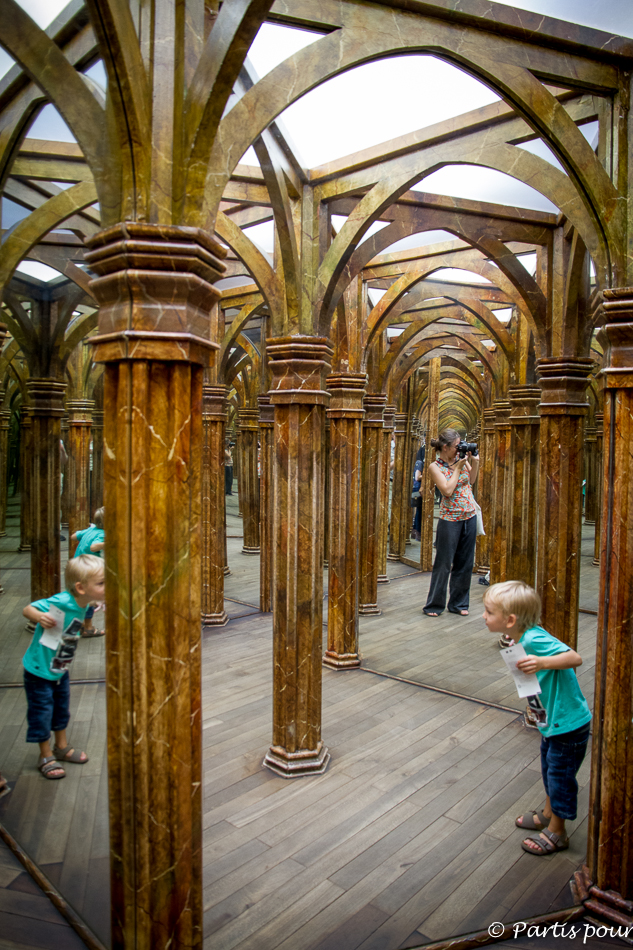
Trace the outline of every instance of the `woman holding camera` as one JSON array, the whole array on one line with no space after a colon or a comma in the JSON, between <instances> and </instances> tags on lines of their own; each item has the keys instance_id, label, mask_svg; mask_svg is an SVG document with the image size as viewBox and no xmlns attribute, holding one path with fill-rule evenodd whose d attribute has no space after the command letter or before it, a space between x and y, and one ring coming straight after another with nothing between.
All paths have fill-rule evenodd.
<instances>
[{"instance_id":1,"label":"woman holding camera","mask_svg":"<svg viewBox=\"0 0 633 950\"><path fill-rule=\"evenodd\" d=\"M429 592L424 612L428 616L437 617L445 610L449 576L450 582L449 611L467 617L476 539L476 508L471 486L476 480L479 467L479 458L468 451L461 458L459 453L460 436L454 429L447 429L429 443L438 451L436 459L429 467L429 474L442 495L436 539L436 553Z\"/></svg>"}]
</instances>

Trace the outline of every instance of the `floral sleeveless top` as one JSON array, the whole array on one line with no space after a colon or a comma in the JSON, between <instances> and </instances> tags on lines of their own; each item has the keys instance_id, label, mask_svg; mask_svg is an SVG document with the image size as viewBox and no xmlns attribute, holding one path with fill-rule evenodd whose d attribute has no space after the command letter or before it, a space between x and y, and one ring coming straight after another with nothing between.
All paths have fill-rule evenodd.
<instances>
[{"instance_id":1,"label":"floral sleeveless top","mask_svg":"<svg viewBox=\"0 0 633 950\"><path fill-rule=\"evenodd\" d=\"M442 496L439 515L440 519L455 522L469 519L476 515L475 502L469 479L469 473L465 469L460 475L455 490L450 498ZM447 482L452 474L451 467L438 456L435 461L446 476Z\"/></svg>"}]
</instances>

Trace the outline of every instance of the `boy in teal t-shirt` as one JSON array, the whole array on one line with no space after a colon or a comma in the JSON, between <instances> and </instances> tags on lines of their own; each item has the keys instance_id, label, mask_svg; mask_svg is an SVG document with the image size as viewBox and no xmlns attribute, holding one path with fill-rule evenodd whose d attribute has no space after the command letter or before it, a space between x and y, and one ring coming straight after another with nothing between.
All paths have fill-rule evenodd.
<instances>
[{"instance_id":1,"label":"boy in teal t-shirt","mask_svg":"<svg viewBox=\"0 0 633 950\"><path fill-rule=\"evenodd\" d=\"M521 581L509 581L492 585L484 595L484 620L490 632L502 634L510 647L515 641L523 647L527 656L517 662L517 668L527 674L536 674L542 692L529 698L529 704L534 713L541 736L541 767L547 802L542 811L535 810L515 819L518 827L541 832L523 839L522 846L526 852L540 856L569 847L564 821L576 819L578 788L576 775L585 756L590 728L591 712L579 686L575 669L583 663L579 654L538 625L541 607L540 599L533 589Z\"/></svg>"},{"instance_id":2,"label":"boy in teal t-shirt","mask_svg":"<svg viewBox=\"0 0 633 950\"><path fill-rule=\"evenodd\" d=\"M72 536L72 540L76 540L79 542L75 551L75 558L84 554L94 554L102 558L105 544L104 520L105 508L102 507L96 511L94 517L95 521L88 528L76 531Z\"/></svg>"},{"instance_id":3,"label":"boy in teal t-shirt","mask_svg":"<svg viewBox=\"0 0 633 950\"><path fill-rule=\"evenodd\" d=\"M25 688L27 696L27 742L38 742L40 750L38 768L46 779L62 779L66 774L59 761L83 764L89 760L86 754L70 747L65 732L70 718L69 706L70 688L68 669L72 660L79 630L89 604L93 601L103 601L105 593L104 563L93 555L84 555L68 561L65 571L66 590L28 605L23 611L24 616L37 624L32 641L23 659ZM50 748L51 730L55 733L55 746Z\"/></svg>"}]
</instances>

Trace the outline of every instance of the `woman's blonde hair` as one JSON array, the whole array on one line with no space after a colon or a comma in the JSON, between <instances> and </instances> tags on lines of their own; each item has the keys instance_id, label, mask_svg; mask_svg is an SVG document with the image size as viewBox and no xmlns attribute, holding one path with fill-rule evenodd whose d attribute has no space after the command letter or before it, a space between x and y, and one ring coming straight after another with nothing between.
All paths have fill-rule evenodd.
<instances>
[{"instance_id":1,"label":"woman's blonde hair","mask_svg":"<svg viewBox=\"0 0 633 950\"><path fill-rule=\"evenodd\" d=\"M66 588L69 592L74 593L75 586L78 582L83 584L87 580L104 572L104 563L103 559L91 554L84 554L75 558L69 559L65 568L65 580Z\"/></svg>"},{"instance_id":2,"label":"woman's blonde hair","mask_svg":"<svg viewBox=\"0 0 633 950\"><path fill-rule=\"evenodd\" d=\"M514 614L517 618L518 629L522 632L529 628L538 624L541 612L541 600L535 590L523 581L507 581L494 584L487 589L483 597L485 606L494 605L500 608L505 617Z\"/></svg>"}]
</instances>

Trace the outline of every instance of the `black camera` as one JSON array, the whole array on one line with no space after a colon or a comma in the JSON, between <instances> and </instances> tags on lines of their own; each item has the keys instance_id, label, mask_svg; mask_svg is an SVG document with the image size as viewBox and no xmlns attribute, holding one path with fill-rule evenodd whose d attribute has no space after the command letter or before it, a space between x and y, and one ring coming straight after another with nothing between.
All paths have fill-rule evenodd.
<instances>
[{"instance_id":1,"label":"black camera","mask_svg":"<svg viewBox=\"0 0 633 950\"><path fill-rule=\"evenodd\" d=\"M478 447L476 443L469 443L461 440L458 446L458 451L460 458L464 458L469 451L473 457L478 456Z\"/></svg>"}]
</instances>

